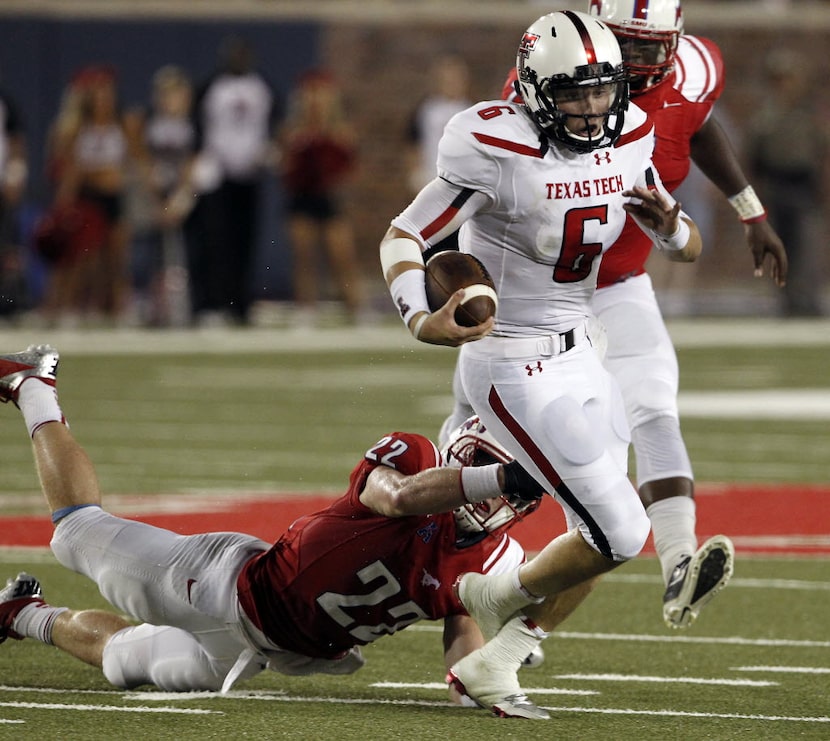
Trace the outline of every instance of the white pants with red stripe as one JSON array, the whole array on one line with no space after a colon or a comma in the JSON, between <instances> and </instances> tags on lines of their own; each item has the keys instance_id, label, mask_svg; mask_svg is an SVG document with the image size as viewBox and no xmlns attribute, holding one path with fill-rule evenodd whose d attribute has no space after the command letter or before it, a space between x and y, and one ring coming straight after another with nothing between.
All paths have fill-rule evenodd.
<instances>
[{"instance_id":1,"label":"white pants with red stripe","mask_svg":"<svg viewBox=\"0 0 830 741\"><path fill-rule=\"evenodd\" d=\"M619 389L580 327L576 346L564 352L557 338L504 339L490 336L462 346L458 366L464 394L493 435L541 482L546 483L564 509L569 527L578 526L586 540L603 555L620 562L637 556L645 543L651 526L638 496L627 476L628 427Z\"/></svg>"}]
</instances>

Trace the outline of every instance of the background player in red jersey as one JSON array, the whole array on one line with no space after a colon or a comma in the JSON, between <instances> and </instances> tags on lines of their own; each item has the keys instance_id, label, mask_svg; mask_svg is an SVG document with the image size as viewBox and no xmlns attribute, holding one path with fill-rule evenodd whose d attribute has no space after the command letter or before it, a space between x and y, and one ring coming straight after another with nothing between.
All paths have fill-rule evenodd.
<instances>
[{"instance_id":1,"label":"background player in red jersey","mask_svg":"<svg viewBox=\"0 0 830 741\"><path fill-rule=\"evenodd\" d=\"M94 468L64 421L55 389L58 353L48 346L31 347L24 352L0 357L0 401L18 405L31 436L36 466L55 527L51 548L61 564L94 580L105 598L119 610L142 622L137 625L119 614L98 610L73 610L46 604L36 578L21 573L0 590L0 639L34 637L102 670L111 683L124 689L150 683L169 691L229 689L236 680L248 678L267 668L287 674L351 674L364 664L359 647L424 619L443 619L446 667L484 643L481 633L452 590L455 578L463 571L498 573L517 567L525 558L520 545L505 533L519 515L535 510L542 490L475 419L460 428L442 452L421 435L393 431L371 447L352 471L347 492L324 510L297 520L273 545L241 533L212 533L186 536L105 513Z\"/></svg>"},{"instance_id":2,"label":"background player in red jersey","mask_svg":"<svg viewBox=\"0 0 830 741\"><path fill-rule=\"evenodd\" d=\"M629 216L621 236L602 258L592 307L600 323L596 329L604 338L605 364L621 385L636 458L638 491L649 516L666 587L663 599L663 617L668 626L681 629L690 625L704 605L724 587L733 570L734 549L729 539L718 534L697 548L693 472L680 430L677 397L679 375L676 356L645 267L653 243ZM632 101L648 113L655 126L656 140L653 160L668 191L674 191L688 175L691 161L722 191L743 221L757 276L763 275L765 261L778 286L786 283L787 261L784 245L766 218L766 212L744 174L726 134L710 113L724 86L724 64L718 47L710 40L684 34L680 0L590 0L589 13L604 20L617 37L628 74ZM457 406L445 424L446 431L472 413L457 379L453 382ZM515 86L516 70L512 68L505 83L502 98L520 103Z\"/></svg>"}]
</instances>

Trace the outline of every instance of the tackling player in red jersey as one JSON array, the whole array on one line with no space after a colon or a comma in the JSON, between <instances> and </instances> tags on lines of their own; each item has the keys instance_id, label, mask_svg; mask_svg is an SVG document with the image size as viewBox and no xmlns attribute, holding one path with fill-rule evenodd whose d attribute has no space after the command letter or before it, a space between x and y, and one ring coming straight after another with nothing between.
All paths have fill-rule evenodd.
<instances>
[{"instance_id":1,"label":"tackling player in red jersey","mask_svg":"<svg viewBox=\"0 0 830 741\"><path fill-rule=\"evenodd\" d=\"M54 607L45 602L37 579L21 573L0 590L0 644L7 638L36 638L102 670L111 683L124 689L150 683L168 691L223 690L268 668L286 674L348 674L364 665L359 647L424 619L443 619L446 668L484 643L481 632L452 589L460 572L506 573L525 562L524 550L505 532L519 517L536 509L542 490L475 418L463 424L442 451L421 435L392 431L370 448L351 473L347 492L322 511L298 519L273 545L241 533L210 533L185 536L104 512L94 468L65 423L55 390L58 353L49 346L32 346L25 352L0 357L0 401L18 405L31 436L36 465L55 528L50 547L61 564L92 579L109 602L140 625L112 612Z\"/></svg>"}]
</instances>

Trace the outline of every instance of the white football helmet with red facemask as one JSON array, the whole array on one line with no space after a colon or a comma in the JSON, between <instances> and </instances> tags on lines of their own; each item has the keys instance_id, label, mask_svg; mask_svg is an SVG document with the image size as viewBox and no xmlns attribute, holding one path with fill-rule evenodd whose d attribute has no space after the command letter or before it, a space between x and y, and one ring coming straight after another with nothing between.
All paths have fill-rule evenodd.
<instances>
[{"instance_id":1,"label":"white football helmet with red facemask","mask_svg":"<svg viewBox=\"0 0 830 741\"><path fill-rule=\"evenodd\" d=\"M454 510L458 535L458 545L462 547L479 541L487 535L499 534L539 507L539 500L526 501L514 496L503 495L495 498L465 505ZM444 465L455 467L485 465L496 463L509 463L514 459L487 430L478 416L469 418L452 433L441 450Z\"/></svg>"},{"instance_id":2,"label":"white football helmet with red facemask","mask_svg":"<svg viewBox=\"0 0 830 741\"><path fill-rule=\"evenodd\" d=\"M612 30L619 41L633 96L665 81L674 68L679 37L683 32L683 16L680 0L589 0L589 14L605 22Z\"/></svg>"}]
</instances>

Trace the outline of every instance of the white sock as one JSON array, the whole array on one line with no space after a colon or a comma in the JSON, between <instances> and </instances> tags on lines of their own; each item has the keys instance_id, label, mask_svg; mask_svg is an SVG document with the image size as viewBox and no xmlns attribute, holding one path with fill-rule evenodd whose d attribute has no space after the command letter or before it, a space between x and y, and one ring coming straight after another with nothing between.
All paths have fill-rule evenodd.
<instances>
[{"instance_id":1,"label":"white sock","mask_svg":"<svg viewBox=\"0 0 830 741\"><path fill-rule=\"evenodd\" d=\"M507 616L525 607L529 604L542 602L544 598L532 595L521 583L519 572L520 567L508 572L487 576L490 588L489 595L494 613Z\"/></svg>"},{"instance_id":2,"label":"white sock","mask_svg":"<svg viewBox=\"0 0 830 741\"><path fill-rule=\"evenodd\" d=\"M695 532L696 514L696 503L691 497L677 496L655 502L647 508L647 514L651 522L654 544L661 566L664 581L667 585L674 568L682 559L693 554L697 548L697 540Z\"/></svg>"},{"instance_id":3,"label":"white sock","mask_svg":"<svg viewBox=\"0 0 830 741\"><path fill-rule=\"evenodd\" d=\"M34 435L35 431L45 423L53 421L66 422L58 402L57 391L54 387L36 378L28 378L19 387L17 404L23 415L30 437Z\"/></svg>"},{"instance_id":4,"label":"white sock","mask_svg":"<svg viewBox=\"0 0 830 741\"><path fill-rule=\"evenodd\" d=\"M12 630L25 638L33 638L50 645L52 644L52 631L55 619L62 613L68 611L68 607L53 607L47 604L39 602L34 602L23 607L15 617L12 623Z\"/></svg>"},{"instance_id":5,"label":"white sock","mask_svg":"<svg viewBox=\"0 0 830 741\"><path fill-rule=\"evenodd\" d=\"M517 615L509 620L501 629L498 634L481 648L481 658L493 665L514 670L518 670L524 660L548 635L525 616Z\"/></svg>"}]
</instances>

